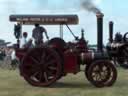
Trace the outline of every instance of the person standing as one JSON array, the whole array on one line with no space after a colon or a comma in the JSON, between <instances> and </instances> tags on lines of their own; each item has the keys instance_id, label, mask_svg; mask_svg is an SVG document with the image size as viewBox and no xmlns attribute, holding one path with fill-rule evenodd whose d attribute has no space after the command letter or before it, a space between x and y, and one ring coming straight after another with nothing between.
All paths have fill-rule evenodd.
<instances>
[{"instance_id":1,"label":"person standing","mask_svg":"<svg viewBox=\"0 0 128 96\"><path fill-rule=\"evenodd\" d=\"M40 26L39 24L35 24L35 27L32 32L32 37L33 37L35 41L35 45L39 45L43 43L43 33L45 33L46 38L49 39L48 34L47 36L47 32L45 28Z\"/></svg>"},{"instance_id":2,"label":"person standing","mask_svg":"<svg viewBox=\"0 0 128 96\"><path fill-rule=\"evenodd\" d=\"M18 23L16 25L15 23L14 30L14 35L17 40L17 46L19 49L20 45L20 39L22 34L21 29L21 25L22 24Z\"/></svg>"},{"instance_id":3,"label":"person standing","mask_svg":"<svg viewBox=\"0 0 128 96\"><path fill-rule=\"evenodd\" d=\"M10 67L11 63L11 55L13 50L11 48L7 47L5 49L5 53L6 55L4 59L4 67L6 68L10 68L11 66Z\"/></svg>"},{"instance_id":4,"label":"person standing","mask_svg":"<svg viewBox=\"0 0 128 96\"><path fill-rule=\"evenodd\" d=\"M20 45L20 48L25 48L25 45L27 42L28 33L27 32L23 32L23 34Z\"/></svg>"}]
</instances>

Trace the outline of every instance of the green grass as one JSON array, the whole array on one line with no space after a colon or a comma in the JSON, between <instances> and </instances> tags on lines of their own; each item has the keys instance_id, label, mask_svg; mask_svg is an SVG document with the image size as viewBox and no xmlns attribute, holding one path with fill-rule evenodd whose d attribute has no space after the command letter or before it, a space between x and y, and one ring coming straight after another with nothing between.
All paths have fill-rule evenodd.
<instances>
[{"instance_id":1,"label":"green grass","mask_svg":"<svg viewBox=\"0 0 128 96\"><path fill-rule=\"evenodd\" d=\"M101 88L97 88L90 84L86 79L83 72L82 74L82 72L76 75L72 75L72 74L66 76L61 79L56 83L49 88L42 88L34 87L30 85L21 77L20 76L18 70L15 71L11 70L0 69L0 96L128 96L128 70L126 70L119 68L118 71L118 77L117 81L114 86L110 87Z\"/></svg>"}]
</instances>

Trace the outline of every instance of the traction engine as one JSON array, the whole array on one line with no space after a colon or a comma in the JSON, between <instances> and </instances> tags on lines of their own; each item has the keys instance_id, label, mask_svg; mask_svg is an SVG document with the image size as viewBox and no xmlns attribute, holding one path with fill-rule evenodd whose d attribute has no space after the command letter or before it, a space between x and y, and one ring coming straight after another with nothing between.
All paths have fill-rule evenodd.
<instances>
[{"instance_id":1,"label":"traction engine","mask_svg":"<svg viewBox=\"0 0 128 96\"><path fill-rule=\"evenodd\" d=\"M110 57L110 59L113 59L116 65L119 64L124 68L128 68L128 32L125 33L124 36L119 32L118 31L115 35L115 37L113 40L113 23L112 20L109 24L109 43L108 43L106 48L107 48L108 53Z\"/></svg>"},{"instance_id":2,"label":"traction engine","mask_svg":"<svg viewBox=\"0 0 128 96\"><path fill-rule=\"evenodd\" d=\"M40 16L36 15L32 16L25 15L11 15L10 17L10 21L17 22L21 21L21 24L27 24L32 25L36 23L42 24L55 25L60 24L62 28L62 25L66 25L72 34L75 38L75 42L67 42L67 43L61 38L55 37L57 38L53 38L40 46L36 46L33 48L26 48L22 49L20 48L16 48L16 54L19 59L21 63L19 68L21 76L30 84L34 86L43 87L48 86L56 82L56 81L70 73L76 74L81 71L80 68L81 65L85 65L85 71L84 69L85 77L86 75L88 81L97 87L112 86L115 82L117 78L117 71L114 65L109 59L109 57L107 53L103 51L103 42L102 38L103 30L103 15L101 14L97 14L98 40L97 39L98 45L97 51L93 51L89 49L88 44L85 38L84 37L84 31L82 30L81 34L81 38L76 37L70 29L67 24L76 24L78 23L78 19L77 15L52 15L43 16L45 15ZM62 37L62 32L61 35Z\"/></svg>"}]
</instances>

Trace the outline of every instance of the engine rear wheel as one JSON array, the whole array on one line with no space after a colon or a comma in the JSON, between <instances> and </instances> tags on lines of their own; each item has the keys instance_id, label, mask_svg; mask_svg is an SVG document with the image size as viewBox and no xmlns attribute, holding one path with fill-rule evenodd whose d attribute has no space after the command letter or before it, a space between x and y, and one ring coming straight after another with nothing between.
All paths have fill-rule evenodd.
<instances>
[{"instance_id":1,"label":"engine rear wheel","mask_svg":"<svg viewBox=\"0 0 128 96\"><path fill-rule=\"evenodd\" d=\"M41 48L34 48L30 50L24 58L20 67L20 71L25 80L30 84L34 86L43 87L48 86L56 82L56 81L60 75L62 71L62 67L61 62L59 58L59 56L55 51L50 48L43 47Z\"/></svg>"},{"instance_id":2,"label":"engine rear wheel","mask_svg":"<svg viewBox=\"0 0 128 96\"><path fill-rule=\"evenodd\" d=\"M114 84L114 82L116 81L116 77L118 76L114 76L118 73L114 73L116 72L111 69L113 68L111 68L113 65L110 61L106 60L96 60L98 61L94 61L90 66L87 72L88 78L88 79L94 86L99 87L104 87L105 86ZM112 73L113 72L113 75L111 75Z\"/></svg>"}]
</instances>

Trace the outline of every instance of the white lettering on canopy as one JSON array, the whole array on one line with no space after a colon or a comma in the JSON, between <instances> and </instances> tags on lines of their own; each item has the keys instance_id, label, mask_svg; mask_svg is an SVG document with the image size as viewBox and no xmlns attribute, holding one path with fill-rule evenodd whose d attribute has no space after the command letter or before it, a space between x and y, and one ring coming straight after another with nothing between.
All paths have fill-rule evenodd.
<instances>
[{"instance_id":1,"label":"white lettering on canopy","mask_svg":"<svg viewBox=\"0 0 128 96\"><path fill-rule=\"evenodd\" d=\"M30 18L30 21L41 21L41 19L39 18Z\"/></svg>"},{"instance_id":2,"label":"white lettering on canopy","mask_svg":"<svg viewBox=\"0 0 128 96\"><path fill-rule=\"evenodd\" d=\"M28 22L26 21L37 22L68 22L68 19L66 18L16 18L17 21L25 21Z\"/></svg>"},{"instance_id":3,"label":"white lettering on canopy","mask_svg":"<svg viewBox=\"0 0 128 96\"><path fill-rule=\"evenodd\" d=\"M57 21L62 22L67 22L69 20L66 18L58 18L54 20L56 21L59 22Z\"/></svg>"}]
</instances>

